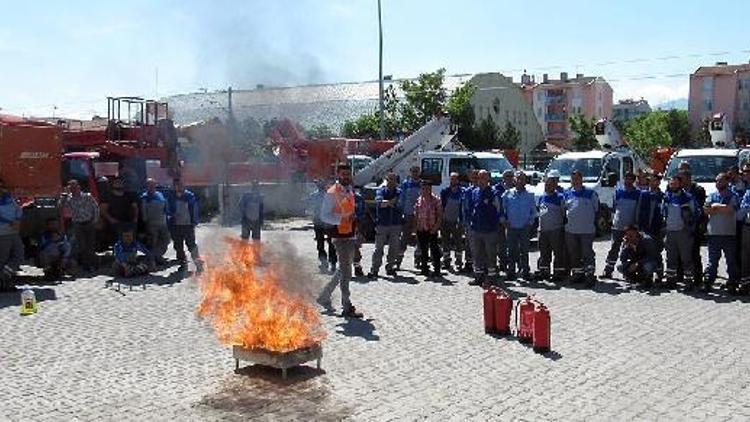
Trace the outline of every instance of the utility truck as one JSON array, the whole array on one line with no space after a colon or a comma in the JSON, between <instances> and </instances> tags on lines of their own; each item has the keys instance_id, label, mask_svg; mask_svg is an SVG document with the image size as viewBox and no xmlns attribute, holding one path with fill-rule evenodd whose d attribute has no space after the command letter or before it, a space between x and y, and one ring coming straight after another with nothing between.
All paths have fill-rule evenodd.
<instances>
[{"instance_id":1,"label":"utility truck","mask_svg":"<svg viewBox=\"0 0 750 422\"><path fill-rule=\"evenodd\" d=\"M709 122L709 132L713 148L687 149L682 149L675 152L669 161L661 185L662 190L666 189L669 179L678 172L679 166L682 162L687 162L690 166L692 181L698 184L706 190L707 195L715 191L715 179L717 174L724 172L730 167L740 165L750 158L750 150L746 149L742 150L736 148L732 136L730 126L727 122L726 117L723 113L716 113Z\"/></svg>"},{"instance_id":2,"label":"utility truck","mask_svg":"<svg viewBox=\"0 0 750 422\"><path fill-rule=\"evenodd\" d=\"M596 222L597 232L601 234L609 232L611 224L615 189L622 185L625 174L629 172L635 173L640 169L645 168L645 164L635 152L623 144L621 135L614 125L608 119L602 119L595 124L595 132L597 141L601 149L587 151L563 153L555 157L549 164L546 170L545 175L554 169L560 173L560 186L565 189L570 188L571 175L574 170L580 171L583 176L583 184L597 192L600 202L600 207ZM543 183L528 187L536 196L541 196L544 192Z\"/></svg>"}]
</instances>

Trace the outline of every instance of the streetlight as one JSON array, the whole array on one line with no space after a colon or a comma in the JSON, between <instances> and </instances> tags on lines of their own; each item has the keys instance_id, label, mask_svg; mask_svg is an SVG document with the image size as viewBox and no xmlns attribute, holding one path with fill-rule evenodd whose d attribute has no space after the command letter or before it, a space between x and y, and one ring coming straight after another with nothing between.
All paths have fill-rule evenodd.
<instances>
[{"instance_id":1,"label":"streetlight","mask_svg":"<svg viewBox=\"0 0 750 422\"><path fill-rule=\"evenodd\" d=\"M383 43L382 28L381 5L381 0L378 0L378 12L379 34L379 96L380 130L380 140L385 139L384 107L384 93L383 70Z\"/></svg>"}]
</instances>

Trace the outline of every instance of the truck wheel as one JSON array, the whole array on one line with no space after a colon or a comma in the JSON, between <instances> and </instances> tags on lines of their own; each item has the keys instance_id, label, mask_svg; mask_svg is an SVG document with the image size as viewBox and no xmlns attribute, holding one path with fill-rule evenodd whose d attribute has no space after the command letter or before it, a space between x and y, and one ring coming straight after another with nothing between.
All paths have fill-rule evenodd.
<instances>
[{"instance_id":1,"label":"truck wheel","mask_svg":"<svg viewBox=\"0 0 750 422\"><path fill-rule=\"evenodd\" d=\"M605 207L600 207L599 211L596 218L596 235L601 236L605 235L609 233L611 229L611 212L609 208Z\"/></svg>"}]
</instances>

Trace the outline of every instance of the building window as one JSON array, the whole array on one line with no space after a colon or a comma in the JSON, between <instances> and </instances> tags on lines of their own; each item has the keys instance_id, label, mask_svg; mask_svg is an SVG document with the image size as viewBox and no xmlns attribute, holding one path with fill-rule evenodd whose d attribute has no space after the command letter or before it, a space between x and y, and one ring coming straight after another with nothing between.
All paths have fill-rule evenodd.
<instances>
[{"instance_id":1,"label":"building window","mask_svg":"<svg viewBox=\"0 0 750 422\"><path fill-rule=\"evenodd\" d=\"M704 95L711 95L713 91L713 78L711 77L707 77L703 79L702 88Z\"/></svg>"},{"instance_id":2,"label":"building window","mask_svg":"<svg viewBox=\"0 0 750 422\"><path fill-rule=\"evenodd\" d=\"M493 102L492 106L494 111L496 115L499 115L500 111L500 100L496 97Z\"/></svg>"},{"instance_id":3,"label":"building window","mask_svg":"<svg viewBox=\"0 0 750 422\"><path fill-rule=\"evenodd\" d=\"M712 111L712 101L710 100L704 100L703 102L704 110L707 111Z\"/></svg>"},{"instance_id":4,"label":"building window","mask_svg":"<svg viewBox=\"0 0 750 422\"><path fill-rule=\"evenodd\" d=\"M509 121L510 121L510 112L509 110L505 110L505 118L506 122Z\"/></svg>"}]
</instances>

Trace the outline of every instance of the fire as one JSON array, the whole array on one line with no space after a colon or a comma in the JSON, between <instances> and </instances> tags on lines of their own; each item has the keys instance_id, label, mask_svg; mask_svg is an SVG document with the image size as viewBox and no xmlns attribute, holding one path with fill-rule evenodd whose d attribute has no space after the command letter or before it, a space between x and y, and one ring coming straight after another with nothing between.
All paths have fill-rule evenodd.
<instances>
[{"instance_id":1,"label":"fire","mask_svg":"<svg viewBox=\"0 0 750 422\"><path fill-rule=\"evenodd\" d=\"M221 260L210 265L200 280L202 300L198 308L198 315L210 319L220 342L226 345L282 352L308 347L320 342L326 337L321 318L315 307L301 295L290 291L282 284L283 268L269 264L260 265L259 246L232 239L225 239L229 248Z\"/></svg>"}]
</instances>

